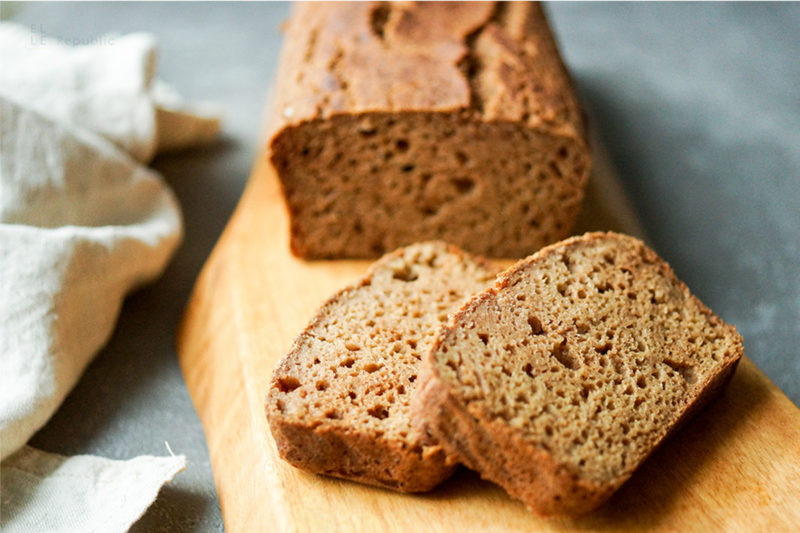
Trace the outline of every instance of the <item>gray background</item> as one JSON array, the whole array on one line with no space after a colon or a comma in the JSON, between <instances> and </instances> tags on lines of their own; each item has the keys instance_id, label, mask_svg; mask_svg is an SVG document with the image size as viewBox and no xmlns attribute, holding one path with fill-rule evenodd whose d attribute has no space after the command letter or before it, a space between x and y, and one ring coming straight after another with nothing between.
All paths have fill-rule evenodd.
<instances>
[{"instance_id":1,"label":"gray background","mask_svg":"<svg viewBox=\"0 0 800 533\"><path fill-rule=\"evenodd\" d=\"M744 337L746 353L796 404L800 403L800 62L800 4L555 4L548 8L566 60L654 245L698 296L726 320L735 323ZM288 10L285 4L3 4L2 14L53 36L83 40L108 32L150 31L157 36L161 49L159 74L189 98L216 101L224 110L224 139L214 148L156 159L154 166L163 173L183 204L187 230L185 242L162 279L128 298L114 335L53 419L33 438L33 446L65 454L90 453L117 458L166 453L164 441L189 458L189 467L165 488L135 531L215 531L223 529L201 426L188 396L175 356L174 332L193 282L232 211L243 188L257 150L264 99L275 68L280 42L278 26Z\"/></svg>"}]
</instances>

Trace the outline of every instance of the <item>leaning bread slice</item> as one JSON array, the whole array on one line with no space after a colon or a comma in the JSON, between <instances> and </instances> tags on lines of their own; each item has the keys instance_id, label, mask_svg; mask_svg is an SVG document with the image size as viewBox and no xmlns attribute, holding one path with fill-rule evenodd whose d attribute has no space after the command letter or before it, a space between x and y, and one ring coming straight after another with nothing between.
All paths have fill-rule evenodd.
<instances>
[{"instance_id":1,"label":"leaning bread slice","mask_svg":"<svg viewBox=\"0 0 800 533\"><path fill-rule=\"evenodd\" d=\"M446 244L433 242L413 245L386 255L374 265L362 280L337 294L326 302L275 369L267 400L267 415L280 455L295 466L314 472L407 492L428 490L449 476L453 467L446 463L442 449L411 424L409 399L415 390L419 361L432 344L438 326L470 295L490 285L496 272L489 264Z\"/></svg>"},{"instance_id":2,"label":"leaning bread slice","mask_svg":"<svg viewBox=\"0 0 800 533\"><path fill-rule=\"evenodd\" d=\"M579 514L591 510L610 496L679 423L690 417L724 385L742 354L741 339L733 326L727 325L692 295L667 264L641 242L628 236L610 233L592 233L553 245L518 263L499 276L495 287L476 295L457 312L424 359L412 412L449 451L540 514Z\"/></svg>"}]
</instances>

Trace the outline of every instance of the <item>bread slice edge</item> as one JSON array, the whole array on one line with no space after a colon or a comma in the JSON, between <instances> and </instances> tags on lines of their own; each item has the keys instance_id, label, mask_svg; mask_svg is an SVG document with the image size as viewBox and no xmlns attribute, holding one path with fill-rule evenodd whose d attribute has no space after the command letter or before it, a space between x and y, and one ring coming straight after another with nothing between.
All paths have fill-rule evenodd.
<instances>
[{"instance_id":1,"label":"bread slice edge","mask_svg":"<svg viewBox=\"0 0 800 533\"><path fill-rule=\"evenodd\" d=\"M592 232L555 243L516 263L498 275L495 286L480 292L464 303L439 330L436 340L424 357L420 369L420 382L418 392L412 404L412 414L417 423L439 441L447 453L483 477L500 485L512 496L521 500L530 510L543 515L582 515L595 509L610 497L656 449L719 394L732 377L743 353L741 338L733 325L726 324L698 299L674 273L666 261L660 260L665 268L664 274L671 276L698 306L700 311L716 318L739 338L737 349L724 363L717 373L703 385L700 393L693 402L684 406L672 424L655 436L653 445L641 459L621 476L606 483L599 483L582 478L543 449L532 446L506 425L485 420L480 412L470 412L449 390L436 369L435 354L446 335L451 334L459 321L475 307L507 287L515 275L549 254L559 252L577 243L608 237L633 240L645 246L639 239L612 232Z\"/></svg>"}]
</instances>

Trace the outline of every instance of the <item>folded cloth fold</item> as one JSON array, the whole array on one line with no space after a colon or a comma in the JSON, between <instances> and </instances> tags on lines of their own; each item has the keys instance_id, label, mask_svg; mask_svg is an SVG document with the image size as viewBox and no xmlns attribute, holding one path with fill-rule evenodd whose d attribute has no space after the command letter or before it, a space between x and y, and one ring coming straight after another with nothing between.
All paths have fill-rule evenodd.
<instances>
[{"instance_id":1,"label":"folded cloth fold","mask_svg":"<svg viewBox=\"0 0 800 533\"><path fill-rule=\"evenodd\" d=\"M143 34L101 39L97 45L66 47L9 23L0 23L0 278L0 448L2 496L0 514L3 531L126 531L154 499L160 487L186 465L184 457L142 457L123 462L88 456L65 458L35 450L23 444L50 418L110 336L127 292L160 276L181 239L183 230L180 208L171 190L157 173L141 165L161 150L172 150L209 142L218 133L219 119L187 107L175 91L154 79L156 49L153 37Z\"/></svg>"},{"instance_id":2,"label":"folded cloth fold","mask_svg":"<svg viewBox=\"0 0 800 533\"><path fill-rule=\"evenodd\" d=\"M157 152L179 149L209 142L214 139L219 128L218 112L208 106L188 106L174 90L155 77L157 48L153 36L141 33L122 36L110 35L98 40L99 44L75 47L65 46L21 26L10 23L0 23L0 94L11 96L27 107L37 110L45 116L89 130L104 137L139 161L148 162Z\"/></svg>"},{"instance_id":3,"label":"folded cloth fold","mask_svg":"<svg viewBox=\"0 0 800 533\"><path fill-rule=\"evenodd\" d=\"M65 457L36 450L26 446L1 464L3 513L0 517L0 528L5 533L28 533L34 531L53 533L65 532L122 532L128 530L154 500L161 486L185 468L186 461L183 456L158 457L142 456L126 461L111 460L92 456Z\"/></svg>"},{"instance_id":4,"label":"folded cloth fold","mask_svg":"<svg viewBox=\"0 0 800 533\"><path fill-rule=\"evenodd\" d=\"M140 165L103 138L57 123L0 95L0 272L0 370L4 383L0 391L0 439L3 458L24 444L53 414L97 351L106 343L112 331L125 294L141 283L159 276L180 240L182 229L180 211L173 194L157 174Z\"/></svg>"}]
</instances>

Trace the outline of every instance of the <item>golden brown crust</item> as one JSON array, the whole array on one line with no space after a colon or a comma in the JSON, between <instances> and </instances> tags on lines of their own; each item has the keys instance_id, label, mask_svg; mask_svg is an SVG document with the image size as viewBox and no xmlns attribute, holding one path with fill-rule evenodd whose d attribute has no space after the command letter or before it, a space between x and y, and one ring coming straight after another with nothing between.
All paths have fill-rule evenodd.
<instances>
[{"instance_id":1,"label":"golden brown crust","mask_svg":"<svg viewBox=\"0 0 800 533\"><path fill-rule=\"evenodd\" d=\"M741 339L733 327L726 325L689 292L688 288L676 278L670 267L640 242L630 237L609 233L595 233L573 238L546 248L513 266L499 276L495 286L475 296L453 315L424 359L420 373L420 388L412 406L415 419L440 441L450 454L458 456L463 463L481 473L483 477L498 483L532 509L541 514L580 514L590 511L605 501L664 440L717 394L732 375L742 354ZM553 258L566 256L570 249L589 247L601 242L618 242L639 254L693 304L715 332L730 339L726 353L713 368L700 376L701 381L691 388L685 402L676 404L672 416L649 433L641 435L637 453L629 452L632 462L615 470L616 474L604 478L588 474L571 462L557 460L551 439L533 439L512 421L492 415L483 404L465 396L461 381L468 380L469 368L459 365L456 378L443 376L444 365L443 348L458 346L451 341L476 322L477 311L493 304L500 294L510 291L531 268ZM573 426L575 435L580 433L577 420L567 420L566 424ZM492 330L484 324L482 331Z\"/></svg>"},{"instance_id":2,"label":"golden brown crust","mask_svg":"<svg viewBox=\"0 0 800 533\"><path fill-rule=\"evenodd\" d=\"M582 116L572 85L540 6L530 3L453 2L407 3L299 3L289 21L279 70L271 128L271 158L280 178L291 219L292 252L304 258L372 257L418 240L437 239L453 243L475 253L499 257L520 257L569 234L582 199L589 171L590 159Z\"/></svg>"},{"instance_id":3,"label":"golden brown crust","mask_svg":"<svg viewBox=\"0 0 800 533\"><path fill-rule=\"evenodd\" d=\"M482 121L523 122L532 127L543 126L569 136L582 138L584 126L577 99L540 5L532 2L300 2L295 4L287 26L277 79L274 130L339 114L358 114L368 112L449 112L470 109L478 113ZM468 70L462 62L471 58L477 63Z\"/></svg>"},{"instance_id":4,"label":"golden brown crust","mask_svg":"<svg viewBox=\"0 0 800 533\"><path fill-rule=\"evenodd\" d=\"M293 465L307 471L398 491L411 493L429 491L452 474L455 467L447 463L443 449L437 445L426 446L422 452L412 451L406 442L399 440L376 439L374 435L364 433L357 430L346 431L328 426L315 427L306 423L297 423L273 416L269 419L270 429L281 457Z\"/></svg>"}]
</instances>

